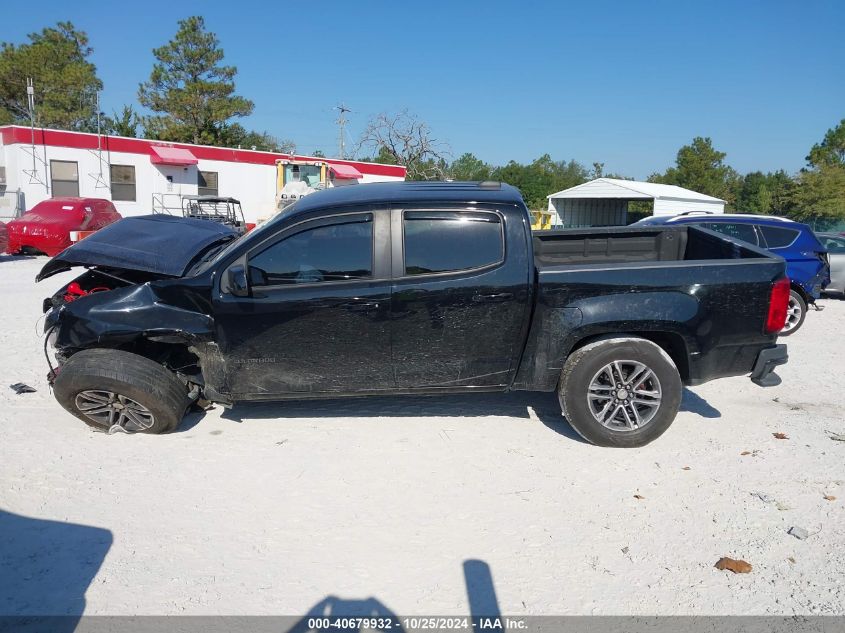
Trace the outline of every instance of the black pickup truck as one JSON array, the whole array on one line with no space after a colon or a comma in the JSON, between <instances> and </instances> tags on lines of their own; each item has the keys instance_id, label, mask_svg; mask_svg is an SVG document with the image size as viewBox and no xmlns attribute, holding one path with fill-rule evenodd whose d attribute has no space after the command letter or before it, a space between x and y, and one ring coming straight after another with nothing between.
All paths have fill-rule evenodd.
<instances>
[{"instance_id":1,"label":"black pickup truck","mask_svg":"<svg viewBox=\"0 0 845 633\"><path fill-rule=\"evenodd\" d=\"M563 412L571 425L588 441L605 446L641 446L660 436L677 416L683 386L746 373L760 386L778 383L772 368L787 361L786 348L775 341L784 323L789 290L783 260L749 244L691 225L531 232L528 211L517 189L497 183L435 183L372 184L334 188L302 198L291 208L242 238L223 225L167 216L127 217L69 248L44 265L38 280L79 265L89 269L45 302L47 339L55 348L56 366L47 355L56 398L63 407L93 427L160 433L174 429L191 403L322 398L386 394L428 394L520 390L557 391Z\"/></svg>"}]
</instances>

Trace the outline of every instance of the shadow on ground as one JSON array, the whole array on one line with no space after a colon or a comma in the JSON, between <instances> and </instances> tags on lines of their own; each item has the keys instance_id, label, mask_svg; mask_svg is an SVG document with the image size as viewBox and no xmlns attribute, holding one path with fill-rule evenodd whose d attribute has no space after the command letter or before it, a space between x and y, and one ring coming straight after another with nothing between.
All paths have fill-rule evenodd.
<instances>
[{"instance_id":1,"label":"shadow on ground","mask_svg":"<svg viewBox=\"0 0 845 633\"><path fill-rule=\"evenodd\" d=\"M0 629L27 631L43 630L37 616L72 616L49 619L49 630L58 633L74 631L85 608L85 593L101 565L113 541L112 533L105 529L69 523L37 519L10 513L0 510Z\"/></svg>"},{"instance_id":2,"label":"shadow on ground","mask_svg":"<svg viewBox=\"0 0 845 633\"><path fill-rule=\"evenodd\" d=\"M691 412L708 419L719 418L722 416L721 412L710 404L704 399L695 393L684 387L683 392L682 401L680 407L680 411Z\"/></svg>"},{"instance_id":3,"label":"shadow on ground","mask_svg":"<svg viewBox=\"0 0 845 633\"><path fill-rule=\"evenodd\" d=\"M221 418L238 422L253 419L335 418L362 417L506 417L529 420L536 418L548 428L563 436L580 442L584 441L571 427L561 413L556 394L539 392L498 393L420 396L372 396L368 397L324 400L306 400L256 403L240 403L222 413ZM684 388L680 410L693 413L708 419L721 417L721 412L695 393ZM191 413L179 427L180 432L190 430L201 421L204 413Z\"/></svg>"},{"instance_id":4,"label":"shadow on ground","mask_svg":"<svg viewBox=\"0 0 845 633\"><path fill-rule=\"evenodd\" d=\"M405 621L375 598L349 599L329 595L311 608L287 633L303 633L326 629L325 622L334 623L333 618L347 618L352 619L344 629L348 631L375 630L405 631ZM491 570L488 564L482 560L468 559L463 562L464 578L472 630L476 633L483 631L490 633L501 633L504 629L496 619L502 617L495 589ZM431 628L444 631L442 626L425 626L430 616L410 617L410 628L419 629ZM449 618L461 630L466 630L462 625L466 615L457 615ZM356 622L356 617L371 621L369 626ZM319 626L313 626L320 622L324 623Z\"/></svg>"},{"instance_id":5,"label":"shadow on ground","mask_svg":"<svg viewBox=\"0 0 845 633\"><path fill-rule=\"evenodd\" d=\"M12 255L0 254L0 263L34 259L37 257L33 255Z\"/></svg>"},{"instance_id":6,"label":"shadow on ground","mask_svg":"<svg viewBox=\"0 0 845 633\"><path fill-rule=\"evenodd\" d=\"M222 413L223 419L239 422L251 419L333 418L364 417L506 417L530 420L536 418L551 430L570 439L584 441L570 426L562 416L556 395L552 393L524 392L499 393L417 396L379 396L326 400L308 400L259 403L240 403ZM190 416L178 430L183 431L194 427L200 420Z\"/></svg>"}]
</instances>

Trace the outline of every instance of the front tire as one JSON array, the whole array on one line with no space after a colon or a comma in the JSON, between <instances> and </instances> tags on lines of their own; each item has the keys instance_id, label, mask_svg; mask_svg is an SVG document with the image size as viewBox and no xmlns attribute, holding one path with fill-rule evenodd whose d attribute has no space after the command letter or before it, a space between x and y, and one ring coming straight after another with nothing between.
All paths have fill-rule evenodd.
<instances>
[{"instance_id":1,"label":"front tire","mask_svg":"<svg viewBox=\"0 0 845 633\"><path fill-rule=\"evenodd\" d=\"M807 312L807 304L802 295L795 290L791 288L788 303L786 321L784 327L779 334L779 336L788 336L794 333L803 325Z\"/></svg>"},{"instance_id":2,"label":"front tire","mask_svg":"<svg viewBox=\"0 0 845 633\"><path fill-rule=\"evenodd\" d=\"M90 426L105 432L116 424L128 431L156 434L169 432L177 427L190 403L185 385L170 371L163 366L147 358L123 351L110 349L91 349L76 353L63 365L54 382L54 395L61 406Z\"/></svg>"},{"instance_id":3,"label":"front tire","mask_svg":"<svg viewBox=\"0 0 845 633\"><path fill-rule=\"evenodd\" d=\"M655 440L666 431L676 417L682 397L682 382L675 364L665 351L651 341L632 337L619 337L598 340L573 352L565 363L558 388L558 395L563 413L572 427L587 441L599 446L610 447L641 447Z\"/></svg>"}]
</instances>

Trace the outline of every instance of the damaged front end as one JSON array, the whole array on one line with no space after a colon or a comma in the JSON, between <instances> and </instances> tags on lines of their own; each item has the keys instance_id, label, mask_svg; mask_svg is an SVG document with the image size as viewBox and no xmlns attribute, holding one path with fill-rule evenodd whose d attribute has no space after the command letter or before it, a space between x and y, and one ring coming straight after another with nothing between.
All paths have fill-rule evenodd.
<instances>
[{"instance_id":1,"label":"damaged front end","mask_svg":"<svg viewBox=\"0 0 845 633\"><path fill-rule=\"evenodd\" d=\"M216 247L220 248L233 238L233 232L208 222L180 220L163 228L156 218L129 218L121 221L69 248L48 262L37 277L38 281L76 266L85 266L87 270L44 301L45 352L50 370L48 378L52 384L65 362L79 351L96 348L115 349L137 354L155 361L175 373L187 386L189 394L196 400L206 390L201 355L213 352L214 321L211 316L210 275L183 276ZM142 235L139 249L138 233L151 232L165 231L154 240L152 235ZM127 234L131 234L133 249L127 254ZM54 347L56 365L51 360L47 345Z\"/></svg>"},{"instance_id":2,"label":"damaged front end","mask_svg":"<svg viewBox=\"0 0 845 633\"><path fill-rule=\"evenodd\" d=\"M47 353L50 372L48 379L52 382L66 360L78 351L95 348L111 348L131 352L152 359L174 372L192 389L202 390L204 384L199 357L192 349L195 345L209 342L213 333L213 320L199 301L186 305L174 305L165 299L177 290L175 280L132 281L113 273L93 269L86 272L45 301L46 314L44 328L47 339L45 345L53 345L57 365L53 366Z\"/></svg>"}]
</instances>

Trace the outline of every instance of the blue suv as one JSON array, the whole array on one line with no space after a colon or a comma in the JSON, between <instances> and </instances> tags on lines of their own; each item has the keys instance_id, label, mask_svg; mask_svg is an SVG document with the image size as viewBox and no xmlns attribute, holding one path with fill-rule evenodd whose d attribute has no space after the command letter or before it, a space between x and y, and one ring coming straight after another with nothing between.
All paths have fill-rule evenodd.
<instances>
[{"instance_id":1,"label":"blue suv","mask_svg":"<svg viewBox=\"0 0 845 633\"><path fill-rule=\"evenodd\" d=\"M787 274L791 283L791 290L786 324L780 335L786 336L795 332L803 324L808 305L820 297L822 291L830 282L830 269L827 250L819 241L809 226L783 218L758 215L697 213L693 212L674 216L653 216L639 221L634 225L677 224L693 224L704 227L764 248L784 258L787 265Z\"/></svg>"}]
</instances>

